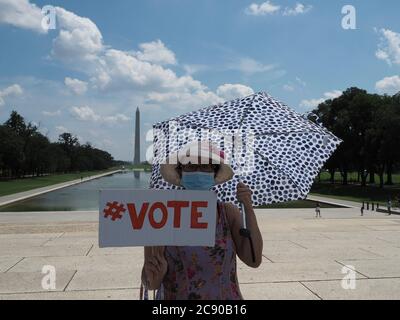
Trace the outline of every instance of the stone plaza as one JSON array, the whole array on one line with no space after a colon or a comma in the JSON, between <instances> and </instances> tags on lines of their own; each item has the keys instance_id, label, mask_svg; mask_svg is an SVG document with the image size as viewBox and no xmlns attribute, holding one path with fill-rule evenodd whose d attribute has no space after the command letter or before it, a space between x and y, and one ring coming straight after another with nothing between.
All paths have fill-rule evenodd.
<instances>
[{"instance_id":1,"label":"stone plaza","mask_svg":"<svg viewBox=\"0 0 400 320\"><path fill-rule=\"evenodd\" d=\"M400 299L400 216L367 211L361 217L359 208L321 209L322 218L314 218L314 209L257 209L256 213L264 241L263 262L259 268L253 269L238 261L238 276L242 293L245 299ZM0 213L0 299L139 299L140 276L143 260L143 248L98 248L98 212L92 211L74 212L26 212ZM54 266L56 273L56 289L42 289L43 266ZM345 286L350 276L354 278L354 286Z\"/></svg>"}]
</instances>

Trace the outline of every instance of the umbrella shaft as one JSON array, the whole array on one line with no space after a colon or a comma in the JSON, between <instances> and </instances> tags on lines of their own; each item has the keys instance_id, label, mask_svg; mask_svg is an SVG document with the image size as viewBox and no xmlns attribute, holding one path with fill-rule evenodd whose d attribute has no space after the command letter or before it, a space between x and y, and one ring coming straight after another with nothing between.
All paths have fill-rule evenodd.
<instances>
[{"instance_id":1,"label":"umbrella shaft","mask_svg":"<svg viewBox=\"0 0 400 320\"><path fill-rule=\"evenodd\" d=\"M240 203L241 208L242 218L243 228L246 229L247 227L246 222L246 218L245 209L243 203Z\"/></svg>"}]
</instances>

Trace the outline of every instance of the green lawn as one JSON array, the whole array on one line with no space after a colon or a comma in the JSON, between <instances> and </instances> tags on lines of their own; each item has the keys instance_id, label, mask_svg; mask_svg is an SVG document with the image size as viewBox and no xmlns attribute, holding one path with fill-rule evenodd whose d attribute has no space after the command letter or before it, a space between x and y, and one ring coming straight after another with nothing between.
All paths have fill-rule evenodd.
<instances>
[{"instance_id":1,"label":"green lawn","mask_svg":"<svg viewBox=\"0 0 400 320\"><path fill-rule=\"evenodd\" d=\"M152 168L150 164L140 164L136 165L128 165L124 167L129 170L137 169L141 169L149 171L151 171L151 167Z\"/></svg>"},{"instance_id":2,"label":"green lawn","mask_svg":"<svg viewBox=\"0 0 400 320\"><path fill-rule=\"evenodd\" d=\"M15 193L22 192L51 185L65 182L81 178L82 177L87 177L114 170L119 168L109 168L111 169L100 171L95 171L75 173L63 174L57 174L46 176L31 178L16 179L4 181L0 181L0 196L3 196Z\"/></svg>"}]
</instances>

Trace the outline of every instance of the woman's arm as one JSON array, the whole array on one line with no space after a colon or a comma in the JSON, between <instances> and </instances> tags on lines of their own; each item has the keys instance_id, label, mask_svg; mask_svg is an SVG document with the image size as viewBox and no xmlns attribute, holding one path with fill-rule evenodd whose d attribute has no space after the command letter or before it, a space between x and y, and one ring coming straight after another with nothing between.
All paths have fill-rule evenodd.
<instances>
[{"instance_id":1,"label":"woman's arm","mask_svg":"<svg viewBox=\"0 0 400 320\"><path fill-rule=\"evenodd\" d=\"M263 241L261 233L258 226L255 214L253 209L250 190L244 183L239 183L237 187L237 196L239 201L243 203L245 209L247 226L251 233L255 255L255 262L253 262L251 251L250 243L249 239L240 235L240 230L242 227L242 216L239 209L231 203L226 203L225 206L232 236L236 247L237 254L242 261L247 265L256 269L261 264L262 260Z\"/></svg>"},{"instance_id":2,"label":"woman's arm","mask_svg":"<svg viewBox=\"0 0 400 320\"><path fill-rule=\"evenodd\" d=\"M155 290L159 288L167 271L167 262L164 255L164 247L144 247L144 265L142 269L141 279L142 283L146 285L149 290Z\"/></svg>"}]
</instances>

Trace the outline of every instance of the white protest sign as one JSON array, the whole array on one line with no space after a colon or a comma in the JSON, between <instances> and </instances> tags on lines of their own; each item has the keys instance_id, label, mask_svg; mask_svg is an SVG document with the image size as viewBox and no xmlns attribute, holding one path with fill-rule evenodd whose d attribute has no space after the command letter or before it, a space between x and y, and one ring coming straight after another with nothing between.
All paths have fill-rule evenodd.
<instances>
[{"instance_id":1,"label":"white protest sign","mask_svg":"<svg viewBox=\"0 0 400 320\"><path fill-rule=\"evenodd\" d=\"M216 194L211 191L167 190L125 190L101 190L99 208L99 247L157 246L162 245L185 246L215 246L215 237L217 202Z\"/></svg>"}]
</instances>

